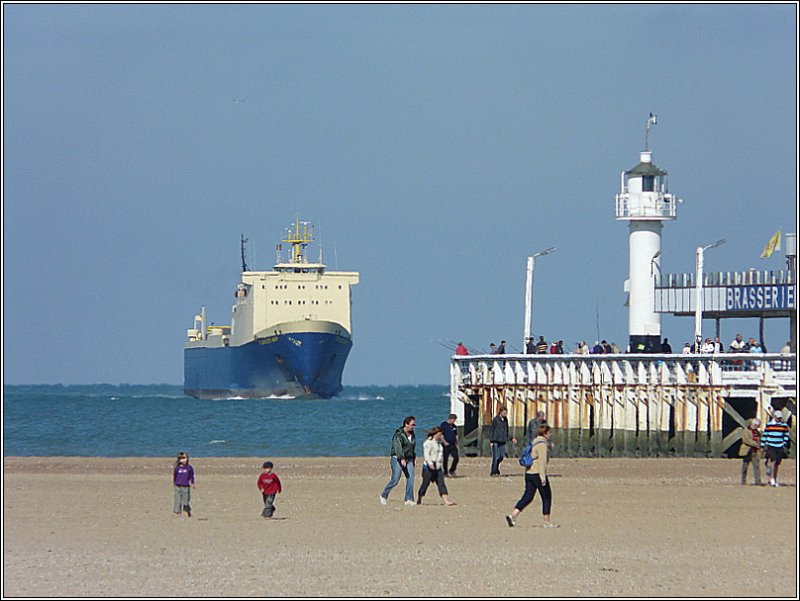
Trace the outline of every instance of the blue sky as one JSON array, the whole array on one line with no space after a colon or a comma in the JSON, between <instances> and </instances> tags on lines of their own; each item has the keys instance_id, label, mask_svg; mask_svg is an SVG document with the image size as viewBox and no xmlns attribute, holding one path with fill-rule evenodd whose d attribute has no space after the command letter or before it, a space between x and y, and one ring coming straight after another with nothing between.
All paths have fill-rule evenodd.
<instances>
[{"instance_id":1,"label":"blue sky","mask_svg":"<svg viewBox=\"0 0 800 601\"><path fill-rule=\"evenodd\" d=\"M363 5L46 5L4 4L3 354L5 383L181 383L184 334L202 304L215 323L227 323L240 268L239 235L251 239L251 268L271 269L274 245L295 216L317 223L329 267L362 273L353 295L354 347L344 374L345 385L447 383L449 352L438 342L458 339L478 349L502 338L519 347L522 336L526 256L553 245L559 250L536 261L532 333L573 343L600 337L626 344L627 224L613 218L620 172L637 164L649 111L659 116L649 138L655 163L670 173L670 190L684 199L676 221L664 225L662 272L693 271L695 247L726 237L728 243L705 254L707 271L783 268L783 253L759 260L760 251L775 230L797 231L797 5L793 4L735 5L451 5L399 4ZM693 336L692 318L664 317L661 328L675 346ZM722 323L723 339L758 334L757 319ZM767 344L775 351L788 338L789 320L769 320ZM704 334L713 335L713 321L704 322Z\"/></svg>"}]
</instances>

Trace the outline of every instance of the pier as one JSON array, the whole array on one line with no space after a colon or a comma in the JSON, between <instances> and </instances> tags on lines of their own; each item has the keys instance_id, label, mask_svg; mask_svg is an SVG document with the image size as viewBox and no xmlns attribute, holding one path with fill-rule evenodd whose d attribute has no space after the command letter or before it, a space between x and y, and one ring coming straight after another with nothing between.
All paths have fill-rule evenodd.
<instances>
[{"instance_id":1,"label":"pier","mask_svg":"<svg viewBox=\"0 0 800 601\"><path fill-rule=\"evenodd\" d=\"M758 417L766 425L774 410L790 409L791 456L796 456L797 324L796 293L796 234L785 234L786 270L705 273L704 253L725 243L725 238L695 247L695 273L670 274L662 272L662 231L666 223L676 221L682 200L669 191L668 172L655 165L648 143L649 130L658 120L651 112L645 126L645 150L639 153L639 163L620 174L620 192L616 195L615 218L628 224L629 278L623 283L628 311L628 354L528 354L456 355L451 358L451 412L457 415L462 453L481 456L490 454L489 425L501 407L506 407L512 436L520 442L505 446L508 455L518 455L527 441L526 425L541 410L554 432L554 455L572 457L651 457L668 456L709 457L738 456L742 429L750 418ZM764 319L777 318L789 319L788 353L736 353L662 354L661 315L694 316L694 350L707 350L702 346L703 318L714 318L716 335L720 336L721 320L733 318L759 318L759 344L764 345ZM551 247L527 257L523 344L531 339L534 259L557 250ZM780 228L766 244L760 258L769 258L780 246Z\"/></svg>"},{"instance_id":2,"label":"pier","mask_svg":"<svg viewBox=\"0 0 800 601\"><path fill-rule=\"evenodd\" d=\"M796 392L797 354L787 354L742 354L506 355L454 356L451 360L451 410L460 426L462 454L482 456L491 455L487 434L489 425L501 406L507 407L510 430L519 443L507 445L509 456L519 455L526 441L526 425L541 410L554 432L554 456L569 457L677 456L700 457L737 456L741 430L748 418L759 417L765 425L772 409L791 409L791 457L796 457Z\"/></svg>"}]
</instances>

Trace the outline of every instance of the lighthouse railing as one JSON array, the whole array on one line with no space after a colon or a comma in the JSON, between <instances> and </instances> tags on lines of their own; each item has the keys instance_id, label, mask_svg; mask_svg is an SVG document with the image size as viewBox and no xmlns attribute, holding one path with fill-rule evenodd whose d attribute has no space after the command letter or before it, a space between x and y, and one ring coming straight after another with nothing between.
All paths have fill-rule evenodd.
<instances>
[{"instance_id":1,"label":"lighthouse railing","mask_svg":"<svg viewBox=\"0 0 800 601\"><path fill-rule=\"evenodd\" d=\"M647 197L643 198L637 197L637 202L631 202L631 196L626 193L616 195L616 215L617 219L676 219L677 211L676 206L677 204L676 199L670 195L659 195L652 198Z\"/></svg>"}]
</instances>

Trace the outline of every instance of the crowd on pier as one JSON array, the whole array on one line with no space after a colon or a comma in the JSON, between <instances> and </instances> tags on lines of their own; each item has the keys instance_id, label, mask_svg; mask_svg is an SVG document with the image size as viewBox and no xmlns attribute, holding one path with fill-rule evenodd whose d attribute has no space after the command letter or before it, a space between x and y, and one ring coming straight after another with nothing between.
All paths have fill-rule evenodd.
<instances>
[{"instance_id":1,"label":"crowd on pier","mask_svg":"<svg viewBox=\"0 0 800 601\"><path fill-rule=\"evenodd\" d=\"M750 336L746 342L739 332L726 349L721 342L719 337L702 339L698 338L694 343L686 342L683 347L681 354L758 353L768 353L765 344ZM554 340L549 343L542 334L536 339L532 336L526 339L524 354L570 354L565 349L563 339ZM582 355L595 354L619 354L632 352L629 346L623 352L615 342L610 343L604 339L596 342L591 347L584 341L577 342L572 354ZM458 342L454 349L455 354L459 356L466 356L472 354L507 354L509 348L506 340L501 340L500 344L490 343L488 353L469 349L462 342ZM664 338L660 349L663 354L673 354L673 350L668 338ZM780 350L780 354L789 354L793 352L788 341ZM511 352L517 352L512 347Z\"/></svg>"}]
</instances>

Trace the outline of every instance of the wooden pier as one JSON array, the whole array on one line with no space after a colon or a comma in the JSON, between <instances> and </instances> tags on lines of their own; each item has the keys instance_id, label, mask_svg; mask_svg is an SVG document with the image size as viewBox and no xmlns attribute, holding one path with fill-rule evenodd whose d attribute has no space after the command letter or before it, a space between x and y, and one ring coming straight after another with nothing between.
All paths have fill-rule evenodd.
<instances>
[{"instance_id":1,"label":"wooden pier","mask_svg":"<svg viewBox=\"0 0 800 601\"><path fill-rule=\"evenodd\" d=\"M458 416L462 453L469 455L491 455L486 431L501 406L507 407L510 429L519 442L507 446L508 455L517 455L526 442L526 425L540 409L554 430L554 455L563 457L666 456L717 457L737 455L741 429L748 418L759 417L765 425L772 409L790 408L791 456L796 456L796 394L797 354L725 354L707 355L627 354L623 355L488 355L452 357L451 366L451 411Z\"/></svg>"}]
</instances>

